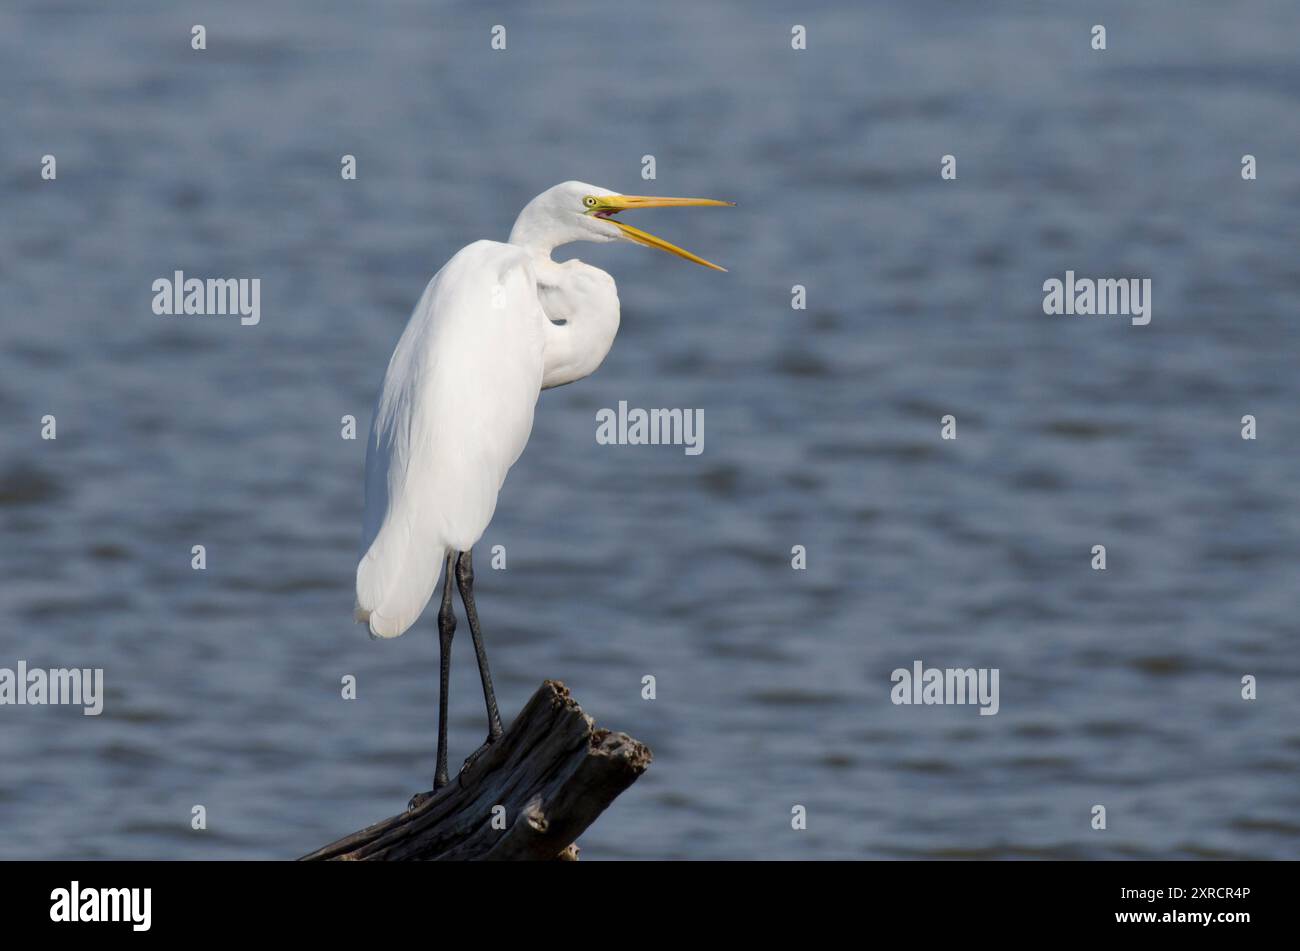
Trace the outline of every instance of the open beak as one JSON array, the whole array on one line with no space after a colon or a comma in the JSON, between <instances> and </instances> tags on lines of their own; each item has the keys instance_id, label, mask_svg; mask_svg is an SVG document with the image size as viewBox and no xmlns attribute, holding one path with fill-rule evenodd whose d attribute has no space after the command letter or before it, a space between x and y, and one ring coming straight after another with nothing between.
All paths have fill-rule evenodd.
<instances>
[{"instance_id":1,"label":"open beak","mask_svg":"<svg viewBox=\"0 0 1300 951\"><path fill-rule=\"evenodd\" d=\"M621 211L642 208L704 206L733 206L734 202L709 199L616 195L598 197L597 204L586 213L612 222L631 241L671 253L703 266L720 271L725 269L663 239L617 220L613 216Z\"/></svg>"}]
</instances>

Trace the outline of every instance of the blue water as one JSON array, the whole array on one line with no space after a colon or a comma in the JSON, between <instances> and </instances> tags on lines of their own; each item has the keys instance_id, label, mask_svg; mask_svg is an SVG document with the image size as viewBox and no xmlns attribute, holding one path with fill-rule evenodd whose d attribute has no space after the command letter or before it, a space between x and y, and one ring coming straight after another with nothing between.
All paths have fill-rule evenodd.
<instances>
[{"instance_id":1,"label":"blue water","mask_svg":"<svg viewBox=\"0 0 1300 951\"><path fill-rule=\"evenodd\" d=\"M1300 195L1300 7L1282 0L1068 4L903 2L792 10L778 3L480 4L17 0L0 11L0 665L104 667L104 715L57 707L0 707L0 857L288 858L398 810L432 775L438 655L432 612L401 640L373 643L350 621L366 425L388 356L427 279L458 247L481 237L504 239L520 206L547 186L573 177L622 191L734 198L736 209L645 212L636 222L730 268L721 275L639 247L570 248L618 279L624 327L595 376L541 396L534 431L478 551L479 605L506 718L548 677L562 679L602 725L628 731L654 748L655 764L581 839L585 858L1126 857L1300 858L1300 666L1296 652L1300 526L1295 224ZM174 272L261 279L261 324L153 315L151 283ZM1041 283L1065 273L1153 280L1153 322L1043 315ZM891 704L889 672L919 659L931 666L1000 668L1000 712ZM596 444L595 411L619 403L705 410L705 450ZM457 638L451 697L453 764L480 743L485 726L468 636ZM1089 49L1091 24L1108 25L1108 50ZM340 439L342 415L358 417L363 438ZM1240 180L1242 154L1258 157L1258 181ZM507 26L507 51L489 50L491 25ZM808 26L808 50L789 48L794 22ZM339 178L342 154L357 155L358 180ZM207 26L207 51L189 49L193 23ZM1107 545L1108 570L1090 570L1092 545ZM57 156L58 180L39 180L44 153ZM939 179L943 154L957 156L957 181ZM943 414L958 418L956 441L938 438ZM807 287L808 310L790 309L791 285ZM488 567L491 545L506 546L507 570ZM57 417L57 441L39 439L43 415ZM807 546L807 570L790 569L791 546ZM194 544L207 546L207 571L190 570ZM1258 440L1239 438L1244 414L1257 417ZM208 830L190 830L193 805L206 806ZM1107 806L1108 829L1090 828L1092 805ZM1240 699L1245 674L1258 677L1258 700ZM808 829L791 830L793 805L807 807ZM346 674L358 678L358 700L339 697ZM657 180L640 179L645 154L656 156ZM644 675L657 678L657 700L640 698Z\"/></svg>"}]
</instances>

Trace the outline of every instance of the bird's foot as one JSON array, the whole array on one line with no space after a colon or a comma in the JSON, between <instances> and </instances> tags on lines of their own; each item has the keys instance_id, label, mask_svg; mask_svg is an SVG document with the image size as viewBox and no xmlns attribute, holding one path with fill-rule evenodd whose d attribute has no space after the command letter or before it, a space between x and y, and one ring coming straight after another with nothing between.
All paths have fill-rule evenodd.
<instances>
[{"instance_id":1,"label":"bird's foot","mask_svg":"<svg viewBox=\"0 0 1300 951\"><path fill-rule=\"evenodd\" d=\"M435 776L432 790L415 794L408 802L408 811L415 809L434 797L440 791L449 784L449 779L444 775Z\"/></svg>"},{"instance_id":2,"label":"bird's foot","mask_svg":"<svg viewBox=\"0 0 1300 951\"><path fill-rule=\"evenodd\" d=\"M490 733L485 742L465 759L460 772L463 773L485 753L489 750L500 737L501 733Z\"/></svg>"}]
</instances>

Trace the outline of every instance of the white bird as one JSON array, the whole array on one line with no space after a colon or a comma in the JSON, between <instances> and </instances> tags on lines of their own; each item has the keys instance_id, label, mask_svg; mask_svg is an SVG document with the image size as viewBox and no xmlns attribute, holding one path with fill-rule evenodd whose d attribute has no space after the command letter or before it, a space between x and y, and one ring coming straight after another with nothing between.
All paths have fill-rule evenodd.
<instances>
[{"instance_id":1,"label":"white bird","mask_svg":"<svg viewBox=\"0 0 1300 951\"><path fill-rule=\"evenodd\" d=\"M356 620L368 624L371 637L397 638L413 625L431 599L442 571L446 569L438 618L440 653L439 725L435 790L447 784L446 744L450 647L456 624L450 581L454 573L477 654L489 722L488 739L467 764L503 733L473 597L472 549L490 523L504 478L527 444L540 391L584 378L600 367L619 328L619 303L614 280L608 273L574 259L557 264L550 256L555 248L573 242L627 240L664 250L718 271L723 269L672 244L613 218L620 211L639 208L733 204L709 199L628 196L572 180L544 191L522 209L506 243L479 240L458 251L428 283L391 357L373 415L366 453L364 527L356 584Z\"/></svg>"}]
</instances>

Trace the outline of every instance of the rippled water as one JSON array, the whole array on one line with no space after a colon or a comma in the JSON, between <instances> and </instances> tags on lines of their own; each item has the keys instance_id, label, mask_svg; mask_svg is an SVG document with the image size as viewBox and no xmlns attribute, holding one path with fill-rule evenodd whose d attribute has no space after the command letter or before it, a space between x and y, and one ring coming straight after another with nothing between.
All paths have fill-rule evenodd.
<instances>
[{"instance_id":1,"label":"rippled water","mask_svg":"<svg viewBox=\"0 0 1300 951\"><path fill-rule=\"evenodd\" d=\"M366 420L390 350L430 274L468 240L504 236L525 200L569 177L623 190L736 198L731 211L646 212L640 223L731 268L724 276L640 248L578 248L618 278L625 320L614 350L594 378L542 396L534 432L480 548L479 598L503 709L510 717L545 676L564 680L600 722L650 743L655 765L583 838L586 857L1297 857L1300 853L1300 670L1295 651L1300 528L1295 311L1300 8L1288 2L1095 4L908 2L802 12L810 49L790 50L791 11L777 3L535 5L143 2L17 2L0 9L0 665L104 666L108 693L101 718L65 708L0 707L0 857L292 857L400 808L432 775L437 666L432 614L397 642L370 642L350 620L364 443L339 438L344 413ZM261 325L153 316L151 282L174 272L262 279ZM1153 323L1044 316L1041 284L1064 273L1153 279ZM1000 667L1001 711L891 705L889 673L919 658L930 665ZM705 409L705 451L596 445L594 414L617 404ZM478 744L485 726L468 637L458 639L451 700L454 762ZM1091 23L1108 25L1108 51L1087 48ZM488 50L492 24L508 26L507 52ZM489 545L506 546L507 571L486 568ZM341 154L358 156L358 181L339 179ZM39 181L42 154L57 155L58 181ZM208 27L208 51L189 49L191 24ZM939 180L942 154L957 155L958 181ZM1108 571L1089 570L1091 546L1108 546ZM1108 806L1108 831L1089 829L1092 804ZM958 417L958 440L938 439L940 416ZM1259 181L1239 179L1245 152L1258 156ZM1259 700L1240 700L1242 675L1259 677ZM189 830L192 805L208 808L208 832ZM359 700L338 697L342 675L358 677ZM808 830L791 831L791 805L808 807ZM640 181L642 155L656 155L658 181ZM790 310L793 283L808 287L808 310ZM42 415L58 417L57 441L39 439ZM1242 415L1258 418L1259 439L1239 439ZM190 570L192 545L207 546L207 571ZM794 544L807 546L807 571L790 570ZM641 700L643 675L657 677L658 700Z\"/></svg>"}]
</instances>

